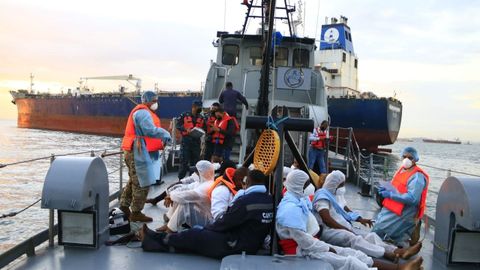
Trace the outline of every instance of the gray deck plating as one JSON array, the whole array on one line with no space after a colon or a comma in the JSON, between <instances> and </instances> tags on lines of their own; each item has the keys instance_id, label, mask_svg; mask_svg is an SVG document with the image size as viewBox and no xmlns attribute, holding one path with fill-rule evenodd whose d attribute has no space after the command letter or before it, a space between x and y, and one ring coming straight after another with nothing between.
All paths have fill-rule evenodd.
<instances>
[{"instance_id":1,"label":"gray deck plating","mask_svg":"<svg viewBox=\"0 0 480 270\"><path fill-rule=\"evenodd\" d=\"M24 259L8 266L12 269L66 269L70 270L81 269L141 269L146 267L156 269L173 269L177 270L188 269L195 269L199 270L206 269L287 269L300 267L302 269L329 269L321 261L286 257L249 256L245 258L240 255L228 256L221 261L194 255L183 254L153 253L143 252L141 248L133 248L125 246L115 246L111 247L103 246L97 250L65 248L61 246L56 246L52 249L48 248L39 248L36 256ZM374 218L378 212L379 208L374 199L362 197L356 193L360 190L355 186L348 184L346 198L350 207L359 212L365 217ZM423 247L420 254L424 259L424 268L433 270L442 269L480 269L478 265L462 265L446 267L441 263L433 259L433 231L429 230L423 242ZM163 214L166 210L162 203L156 206L146 205L145 212L154 218L154 222L147 224L152 229L163 225ZM176 179L176 174L170 174L164 177L165 184L151 188L151 197L161 192Z\"/></svg>"}]
</instances>

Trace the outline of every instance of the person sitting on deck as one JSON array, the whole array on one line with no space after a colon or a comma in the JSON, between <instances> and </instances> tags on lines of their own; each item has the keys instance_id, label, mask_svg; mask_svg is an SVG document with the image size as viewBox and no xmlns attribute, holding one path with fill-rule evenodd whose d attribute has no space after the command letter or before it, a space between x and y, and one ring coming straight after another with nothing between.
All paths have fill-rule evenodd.
<instances>
[{"instance_id":1,"label":"person sitting on deck","mask_svg":"<svg viewBox=\"0 0 480 270\"><path fill-rule=\"evenodd\" d=\"M208 196L211 202L211 213L214 220L218 219L227 211L228 207L232 201L234 196L238 190L242 189L243 179L248 175L248 168L242 167L237 169L231 168L227 168L224 174L216 178L215 182L212 185L208 191Z\"/></svg>"},{"instance_id":2,"label":"person sitting on deck","mask_svg":"<svg viewBox=\"0 0 480 270\"><path fill-rule=\"evenodd\" d=\"M249 172L247 179L247 188L245 192L234 201L232 205L223 216L211 224L209 224L202 228L197 227L177 233L157 233L151 230L146 225L139 231L139 237L142 242L142 247L144 251L194 253L205 256L219 259L229 255L238 254L245 252L248 254L256 254L261 247L265 238L270 231L273 218L273 201L272 196L268 194L265 185L265 176L260 170L254 170Z\"/></svg>"},{"instance_id":3,"label":"person sitting on deck","mask_svg":"<svg viewBox=\"0 0 480 270\"><path fill-rule=\"evenodd\" d=\"M428 174L419 167L416 163L419 159L418 152L412 147L407 147L402 152L403 161L401 166L392 179L391 184L380 187L379 191L381 196L384 198L383 203L383 207L377 217L376 223L373 227L372 231L376 233L383 239L391 240L398 245L406 246L415 244L418 240L420 225L420 221L423 216L426 206L426 202L429 180ZM411 233L415 233L413 237ZM406 242L410 239L410 243Z\"/></svg>"},{"instance_id":4,"label":"person sitting on deck","mask_svg":"<svg viewBox=\"0 0 480 270\"><path fill-rule=\"evenodd\" d=\"M370 267L376 267L379 269L394 269L409 270L420 269L423 259L419 257L409 262L402 264L394 264L370 258L362 252L357 250L330 245L314 237L318 232L322 233L312 213L312 205L309 200L304 194L303 188L310 177L304 172L299 170L295 170L288 175L285 184L287 192L278 206L276 221L276 230L280 239L280 244L287 255L308 256L315 259L319 259L332 265L334 269L341 270L355 270L370 269ZM293 241L297 249L286 249L287 244Z\"/></svg>"},{"instance_id":5,"label":"person sitting on deck","mask_svg":"<svg viewBox=\"0 0 480 270\"><path fill-rule=\"evenodd\" d=\"M363 218L358 214L354 212L348 212L339 204L335 195L338 189L343 188L345 183L345 175L340 171L337 170L330 173L327 177L323 188L316 191L313 202L314 208L317 213L318 222L323 225L324 229L321 236L321 240L334 245L345 247L350 247L361 251L368 255L375 258L385 258L395 262L399 256L404 259L408 259L419 252L421 248L420 243L408 249L400 249L393 245L385 243L376 233L369 233L359 230L355 230L351 223L357 221L364 225L372 225L371 220Z\"/></svg>"},{"instance_id":6,"label":"person sitting on deck","mask_svg":"<svg viewBox=\"0 0 480 270\"><path fill-rule=\"evenodd\" d=\"M173 190L165 199L165 206L170 208L166 215L169 223L157 229L158 231L176 232L180 231L186 224L189 228L198 225L206 225L211 219L210 206L210 202L207 195L207 191L213 183L214 175L214 169L213 164L208 161L202 160L195 164L199 174L200 181L194 184L194 189L178 190Z\"/></svg>"}]
</instances>

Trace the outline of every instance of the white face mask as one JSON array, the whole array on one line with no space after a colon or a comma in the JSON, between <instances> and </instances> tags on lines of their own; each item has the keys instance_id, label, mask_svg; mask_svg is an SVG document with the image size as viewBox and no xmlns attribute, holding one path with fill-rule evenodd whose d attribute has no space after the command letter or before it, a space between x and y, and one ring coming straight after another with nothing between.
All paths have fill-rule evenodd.
<instances>
[{"instance_id":1,"label":"white face mask","mask_svg":"<svg viewBox=\"0 0 480 270\"><path fill-rule=\"evenodd\" d=\"M156 111L158 108L158 103L155 103L151 105L150 108L151 110Z\"/></svg>"},{"instance_id":2,"label":"white face mask","mask_svg":"<svg viewBox=\"0 0 480 270\"><path fill-rule=\"evenodd\" d=\"M408 169L412 167L413 166L413 162L410 159L406 158L404 160L403 158L402 165L404 169Z\"/></svg>"},{"instance_id":3,"label":"white face mask","mask_svg":"<svg viewBox=\"0 0 480 270\"><path fill-rule=\"evenodd\" d=\"M341 196L345 195L346 191L346 188L345 187L341 187L337 189L336 194L337 195Z\"/></svg>"}]
</instances>

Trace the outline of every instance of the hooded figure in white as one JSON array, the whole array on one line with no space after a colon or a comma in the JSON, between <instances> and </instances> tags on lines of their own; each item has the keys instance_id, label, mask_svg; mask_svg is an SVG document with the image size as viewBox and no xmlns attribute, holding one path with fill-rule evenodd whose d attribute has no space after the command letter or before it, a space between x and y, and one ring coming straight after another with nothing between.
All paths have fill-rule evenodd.
<instances>
[{"instance_id":1,"label":"hooded figure in white","mask_svg":"<svg viewBox=\"0 0 480 270\"><path fill-rule=\"evenodd\" d=\"M303 187L309 178L307 174L300 170L294 170L288 174L284 184L287 190L282 200L278 206L276 224L276 229L280 239L292 239L298 244L297 251L297 256L307 256L324 261L332 265L336 270L356 270L369 269L373 264L373 260L361 252L348 248L335 247L313 237L319 231L319 227L315 220L311 211L312 206L307 196L305 196Z\"/></svg>"},{"instance_id":2,"label":"hooded figure in white","mask_svg":"<svg viewBox=\"0 0 480 270\"><path fill-rule=\"evenodd\" d=\"M192 181L192 183L183 185L179 188L174 189L169 192L169 199L174 203L166 214L169 220L166 229L171 232L176 232L182 229L182 225L186 224L190 227L206 225L211 219L210 205L210 201L207 194L208 190L213 183L214 177L214 168L213 164L205 160L200 160L196 165L199 177L199 181Z\"/></svg>"},{"instance_id":3,"label":"hooded figure in white","mask_svg":"<svg viewBox=\"0 0 480 270\"><path fill-rule=\"evenodd\" d=\"M404 249L400 249L393 245L385 243L377 234L354 229L352 222L356 221L364 223L368 223L369 220L363 218L358 214L354 212L348 212L345 210L346 202L343 197L340 203L336 196L337 190L343 188L345 181L345 175L340 171L332 171L326 178L323 188L318 190L315 194L313 204L318 221L322 224L324 229L320 239L330 244L345 247L350 247L361 251L370 256L377 258L385 257L387 259L394 261L400 256L404 259L407 259L419 252L421 246L413 246L410 250Z\"/></svg>"}]
</instances>

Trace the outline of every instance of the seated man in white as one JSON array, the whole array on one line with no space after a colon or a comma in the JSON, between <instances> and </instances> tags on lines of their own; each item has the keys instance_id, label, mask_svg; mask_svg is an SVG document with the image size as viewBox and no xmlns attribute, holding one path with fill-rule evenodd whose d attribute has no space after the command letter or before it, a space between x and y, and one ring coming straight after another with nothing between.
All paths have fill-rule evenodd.
<instances>
[{"instance_id":1,"label":"seated man in white","mask_svg":"<svg viewBox=\"0 0 480 270\"><path fill-rule=\"evenodd\" d=\"M402 264L394 264L373 259L369 257L360 251L349 248L344 248L328 244L311 236L319 233L319 227L312 215L312 205L309 200L304 194L303 187L309 178L307 174L299 170L297 170L288 174L285 184L287 192L278 206L276 220L276 230L280 239L293 239L298 245L296 252L297 256L307 256L315 259L319 259L332 265L335 270L353 270L374 269L370 267L376 267L381 270L415 270L420 269L423 259L419 257L409 262Z\"/></svg>"},{"instance_id":2,"label":"seated man in white","mask_svg":"<svg viewBox=\"0 0 480 270\"><path fill-rule=\"evenodd\" d=\"M331 244L360 250L366 254L375 258L385 258L392 261L396 261L400 257L407 259L416 254L420 251L421 247L420 243L407 249L400 249L393 245L385 243L377 234L365 232L360 230L355 230L351 223L355 221L371 226L371 221L363 218L355 212L349 212L345 211L345 206L340 204L337 200L336 196L337 190L344 187L345 181L345 175L340 171L334 171L327 176L323 188L315 192L313 203L317 219L324 229L321 236L321 240Z\"/></svg>"},{"instance_id":3,"label":"seated man in white","mask_svg":"<svg viewBox=\"0 0 480 270\"><path fill-rule=\"evenodd\" d=\"M170 208L166 215L169 223L157 229L157 231L176 232L197 225L204 226L211 220L210 203L207 193L213 183L214 175L214 168L213 164L206 160L202 160L196 163L196 167L199 175L199 182L194 182L188 185L190 189L179 188L172 190L169 195L165 198L165 205Z\"/></svg>"}]
</instances>

